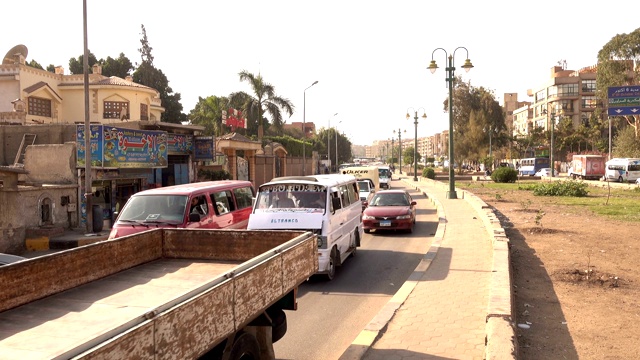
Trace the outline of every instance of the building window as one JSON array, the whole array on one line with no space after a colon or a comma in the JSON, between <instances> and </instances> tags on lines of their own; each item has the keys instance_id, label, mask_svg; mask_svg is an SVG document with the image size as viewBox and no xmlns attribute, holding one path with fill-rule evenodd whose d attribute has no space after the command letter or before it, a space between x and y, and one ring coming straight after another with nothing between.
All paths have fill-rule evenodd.
<instances>
[{"instance_id":1,"label":"building window","mask_svg":"<svg viewBox=\"0 0 640 360\"><path fill-rule=\"evenodd\" d=\"M559 102L559 106L560 110L569 112L573 112L572 100L562 100Z\"/></svg>"},{"instance_id":2,"label":"building window","mask_svg":"<svg viewBox=\"0 0 640 360\"><path fill-rule=\"evenodd\" d=\"M596 105L597 101L595 96L583 96L581 99L581 108L585 109L588 108L596 108Z\"/></svg>"},{"instance_id":3,"label":"building window","mask_svg":"<svg viewBox=\"0 0 640 360\"><path fill-rule=\"evenodd\" d=\"M537 92L535 96L535 101L538 102L539 102L545 99L546 98L545 94L545 90L541 90Z\"/></svg>"},{"instance_id":4,"label":"building window","mask_svg":"<svg viewBox=\"0 0 640 360\"><path fill-rule=\"evenodd\" d=\"M596 80L582 80L582 92L596 92Z\"/></svg>"},{"instance_id":5,"label":"building window","mask_svg":"<svg viewBox=\"0 0 640 360\"><path fill-rule=\"evenodd\" d=\"M577 96L578 94L578 84L560 84L562 85L558 85L558 95L561 96Z\"/></svg>"},{"instance_id":6,"label":"building window","mask_svg":"<svg viewBox=\"0 0 640 360\"><path fill-rule=\"evenodd\" d=\"M147 120L149 119L148 114L148 105L144 104L140 104L140 119L143 120Z\"/></svg>"},{"instance_id":7,"label":"building window","mask_svg":"<svg viewBox=\"0 0 640 360\"><path fill-rule=\"evenodd\" d=\"M104 107L103 118L108 119L129 119L129 102L104 101Z\"/></svg>"},{"instance_id":8,"label":"building window","mask_svg":"<svg viewBox=\"0 0 640 360\"><path fill-rule=\"evenodd\" d=\"M47 117L51 117L52 112L51 107L51 100L41 98L33 97L28 97L28 114L33 115Z\"/></svg>"}]
</instances>

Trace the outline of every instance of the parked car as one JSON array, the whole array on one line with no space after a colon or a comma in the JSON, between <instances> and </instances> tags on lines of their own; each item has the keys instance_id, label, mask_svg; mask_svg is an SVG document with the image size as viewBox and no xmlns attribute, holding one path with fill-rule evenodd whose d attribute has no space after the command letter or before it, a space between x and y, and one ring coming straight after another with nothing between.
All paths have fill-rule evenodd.
<instances>
[{"instance_id":1,"label":"parked car","mask_svg":"<svg viewBox=\"0 0 640 360\"><path fill-rule=\"evenodd\" d=\"M2 253L0 253L0 266L6 265L20 261L27 259L27 258L20 256Z\"/></svg>"},{"instance_id":2,"label":"parked car","mask_svg":"<svg viewBox=\"0 0 640 360\"><path fill-rule=\"evenodd\" d=\"M541 176L539 177L548 176L546 177L551 176L551 168L541 168L537 173L536 171L535 176Z\"/></svg>"},{"instance_id":3,"label":"parked car","mask_svg":"<svg viewBox=\"0 0 640 360\"><path fill-rule=\"evenodd\" d=\"M222 180L218 181L199 182L151 189L139 192L133 195L119 212L115 223L108 238L113 239L151 229L168 227L173 228L238 229L246 229L255 193L252 183L248 181L238 180Z\"/></svg>"},{"instance_id":4,"label":"parked car","mask_svg":"<svg viewBox=\"0 0 640 360\"><path fill-rule=\"evenodd\" d=\"M416 221L416 206L417 202L413 200L410 194L405 190L383 190L376 192L367 205L363 213L363 222L364 232L368 233L372 230L404 230L411 233Z\"/></svg>"}]
</instances>

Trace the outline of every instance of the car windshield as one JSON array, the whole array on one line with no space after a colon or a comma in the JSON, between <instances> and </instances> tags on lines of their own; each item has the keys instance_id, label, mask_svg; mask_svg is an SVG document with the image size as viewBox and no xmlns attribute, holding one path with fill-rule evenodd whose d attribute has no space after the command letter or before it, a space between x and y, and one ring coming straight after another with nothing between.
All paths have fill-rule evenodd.
<instances>
[{"instance_id":1,"label":"car windshield","mask_svg":"<svg viewBox=\"0 0 640 360\"><path fill-rule=\"evenodd\" d=\"M188 197L185 195L146 195L142 196L135 196L129 199L123 208L118 218L119 221L151 221L182 222L185 215L186 206Z\"/></svg>"},{"instance_id":2,"label":"car windshield","mask_svg":"<svg viewBox=\"0 0 640 360\"><path fill-rule=\"evenodd\" d=\"M274 184L261 187L257 196L256 203L256 209L292 209L296 208L303 209L321 209L324 211L326 204L327 191L325 186L309 184Z\"/></svg>"},{"instance_id":3,"label":"car windshield","mask_svg":"<svg viewBox=\"0 0 640 360\"><path fill-rule=\"evenodd\" d=\"M400 193L377 193L372 199L369 206L409 206L409 200L404 194Z\"/></svg>"}]
</instances>

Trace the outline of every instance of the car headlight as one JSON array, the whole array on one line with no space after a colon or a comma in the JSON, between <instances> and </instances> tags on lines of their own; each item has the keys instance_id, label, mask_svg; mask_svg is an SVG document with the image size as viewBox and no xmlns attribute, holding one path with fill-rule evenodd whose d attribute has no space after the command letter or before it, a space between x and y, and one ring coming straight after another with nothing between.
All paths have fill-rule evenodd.
<instances>
[{"instance_id":1,"label":"car headlight","mask_svg":"<svg viewBox=\"0 0 640 360\"><path fill-rule=\"evenodd\" d=\"M396 218L400 220L406 219L410 219L411 217L411 215L409 214L405 214L407 215L401 215Z\"/></svg>"},{"instance_id":2,"label":"car headlight","mask_svg":"<svg viewBox=\"0 0 640 360\"><path fill-rule=\"evenodd\" d=\"M376 218L373 216L367 215L363 215L362 219L365 220L373 220Z\"/></svg>"}]
</instances>

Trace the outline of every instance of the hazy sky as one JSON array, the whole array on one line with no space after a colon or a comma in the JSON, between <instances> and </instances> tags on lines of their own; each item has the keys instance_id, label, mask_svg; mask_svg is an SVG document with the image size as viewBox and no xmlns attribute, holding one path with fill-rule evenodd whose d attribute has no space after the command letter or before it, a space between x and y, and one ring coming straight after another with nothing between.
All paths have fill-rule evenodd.
<instances>
[{"instance_id":1,"label":"hazy sky","mask_svg":"<svg viewBox=\"0 0 640 360\"><path fill-rule=\"evenodd\" d=\"M616 34L630 33L639 27L640 2L636 0L591 3L577 0L553 1L426 1L355 1L351 0L297 1L242 0L224 1L185 0L152 2L139 0L98 2L87 0L88 48L97 58L116 57L122 52L134 63L140 63L141 24L145 26L155 66L164 72L173 91L181 94L184 112L188 114L201 96L226 96L235 91L249 91L248 85L239 82L238 73L243 70L258 74L275 87L277 94L294 102L295 112L286 122L301 121L314 122L317 128L335 126L356 144L363 145L393 137L393 130L407 130L407 136L414 136L414 122L405 118L408 108L425 109L428 119L419 121L418 136L427 136L448 128L448 116L443 110L443 102L448 96L445 67L447 58L442 48L450 55L458 47L465 47L474 67L468 74L461 68L467 56L465 49L455 51L456 75L460 74L474 86L493 90L501 104L504 92L516 92L522 102L528 100L527 89L536 88L547 81L552 67L565 59L569 70L595 65L598 51ZM27 61L35 60L45 67L50 64L63 66L67 75L69 59L83 54L83 1L3 1L0 25L0 57L18 43L28 47ZM426 70L433 56L440 68L433 74ZM304 100L305 89L317 80L318 84L308 89Z\"/></svg>"}]
</instances>

